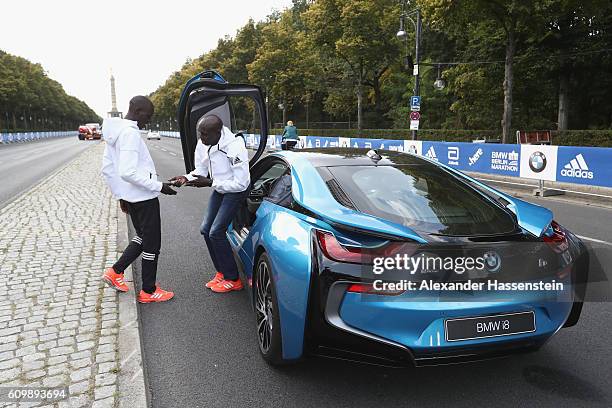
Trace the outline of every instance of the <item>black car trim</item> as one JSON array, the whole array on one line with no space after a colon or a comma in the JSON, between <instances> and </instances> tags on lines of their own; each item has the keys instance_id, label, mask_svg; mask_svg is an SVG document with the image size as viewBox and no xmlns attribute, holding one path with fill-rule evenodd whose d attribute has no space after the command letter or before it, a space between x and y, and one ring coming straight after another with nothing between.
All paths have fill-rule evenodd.
<instances>
[{"instance_id":1,"label":"black car trim","mask_svg":"<svg viewBox=\"0 0 612 408\"><path fill-rule=\"evenodd\" d=\"M392 346L412 354L409 348L401 344L361 330L346 324L339 315L340 311L340 307L348 286L356 282L344 281L336 281L330 286L326 302L324 314L326 321L331 325L341 330L387 345Z\"/></svg>"}]
</instances>

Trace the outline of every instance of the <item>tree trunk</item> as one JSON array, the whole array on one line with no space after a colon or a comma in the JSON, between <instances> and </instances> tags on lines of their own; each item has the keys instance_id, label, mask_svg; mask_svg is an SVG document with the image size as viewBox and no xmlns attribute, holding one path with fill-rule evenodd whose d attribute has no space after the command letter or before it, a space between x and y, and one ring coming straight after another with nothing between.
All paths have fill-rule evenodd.
<instances>
[{"instance_id":1,"label":"tree trunk","mask_svg":"<svg viewBox=\"0 0 612 408\"><path fill-rule=\"evenodd\" d=\"M284 127L287 123L287 108L286 103L283 102L283 108L282 112L283 122L283 126L280 127Z\"/></svg>"},{"instance_id":2,"label":"tree trunk","mask_svg":"<svg viewBox=\"0 0 612 408\"><path fill-rule=\"evenodd\" d=\"M363 90L361 85L358 85L357 90L357 127L359 131L359 133L361 133L362 127L362 101L363 95L362 97Z\"/></svg>"},{"instance_id":3,"label":"tree trunk","mask_svg":"<svg viewBox=\"0 0 612 408\"><path fill-rule=\"evenodd\" d=\"M570 75L565 66L561 64L561 70L559 78L558 117L558 123L557 130L562 131L567 130L568 126L568 119L569 111L568 107L569 101L569 87Z\"/></svg>"},{"instance_id":4,"label":"tree trunk","mask_svg":"<svg viewBox=\"0 0 612 408\"><path fill-rule=\"evenodd\" d=\"M504 91L504 108L503 117L501 122L502 130L502 143L507 143L510 136L512 116L512 103L513 75L513 60L516 49L516 45L514 28L511 27L507 34L507 38L505 62L505 67L503 87Z\"/></svg>"},{"instance_id":5,"label":"tree trunk","mask_svg":"<svg viewBox=\"0 0 612 408\"><path fill-rule=\"evenodd\" d=\"M377 113L381 113L381 87L380 83L379 76L375 76L373 79L373 86L375 102L375 109Z\"/></svg>"},{"instance_id":6,"label":"tree trunk","mask_svg":"<svg viewBox=\"0 0 612 408\"><path fill-rule=\"evenodd\" d=\"M363 68L360 64L359 71L359 75L356 93L357 95L357 126L359 135L361 136L361 132L363 124L362 125L363 103Z\"/></svg>"}]
</instances>

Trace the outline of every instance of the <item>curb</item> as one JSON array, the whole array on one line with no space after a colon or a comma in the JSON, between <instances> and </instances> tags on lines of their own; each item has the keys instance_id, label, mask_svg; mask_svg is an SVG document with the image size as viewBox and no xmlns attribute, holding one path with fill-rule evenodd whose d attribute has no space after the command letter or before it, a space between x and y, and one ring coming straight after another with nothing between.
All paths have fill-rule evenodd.
<instances>
[{"instance_id":1,"label":"curb","mask_svg":"<svg viewBox=\"0 0 612 408\"><path fill-rule=\"evenodd\" d=\"M125 272L125 279L132 290L131 294L119 294L119 347L120 369L118 375L119 393L117 406L121 408L149 408L149 397L147 390L144 372L142 339L140 335L140 321L137 309L135 287L131 265ZM125 248L129 242L128 229L129 218L118 209L118 217L117 244L118 248Z\"/></svg>"}]
</instances>

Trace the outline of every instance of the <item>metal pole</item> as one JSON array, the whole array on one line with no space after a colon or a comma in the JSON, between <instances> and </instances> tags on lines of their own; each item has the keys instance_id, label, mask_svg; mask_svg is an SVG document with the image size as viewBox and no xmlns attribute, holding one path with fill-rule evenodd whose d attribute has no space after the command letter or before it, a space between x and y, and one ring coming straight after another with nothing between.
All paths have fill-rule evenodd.
<instances>
[{"instance_id":1,"label":"metal pole","mask_svg":"<svg viewBox=\"0 0 612 408\"><path fill-rule=\"evenodd\" d=\"M421 26L421 16L420 11L418 8L416 11L416 19L415 50L415 64L416 74L414 75L415 79L414 88L414 95L419 97L420 87L420 53L419 44L420 46ZM412 140L417 140L417 130L412 130Z\"/></svg>"}]
</instances>

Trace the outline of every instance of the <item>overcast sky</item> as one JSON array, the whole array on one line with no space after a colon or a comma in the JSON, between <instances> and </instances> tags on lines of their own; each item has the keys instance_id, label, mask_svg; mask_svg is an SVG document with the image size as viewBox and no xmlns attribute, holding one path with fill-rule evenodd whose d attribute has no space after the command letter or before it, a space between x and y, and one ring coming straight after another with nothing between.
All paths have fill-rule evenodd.
<instances>
[{"instance_id":1,"label":"overcast sky","mask_svg":"<svg viewBox=\"0 0 612 408\"><path fill-rule=\"evenodd\" d=\"M263 19L275 9L279 10L290 6L292 0L239 0L205 1L169 0L164 1L122 0L11 0L2 2L0 25L0 49L42 65L50 77L60 82L68 93L82 99L101 116L105 117L111 106L109 77L111 67L116 80L118 107L125 114L130 96L151 93L173 72L179 69L188 57L194 58L215 47L218 39L226 35L232 35L252 17L256 21Z\"/></svg>"}]
</instances>

